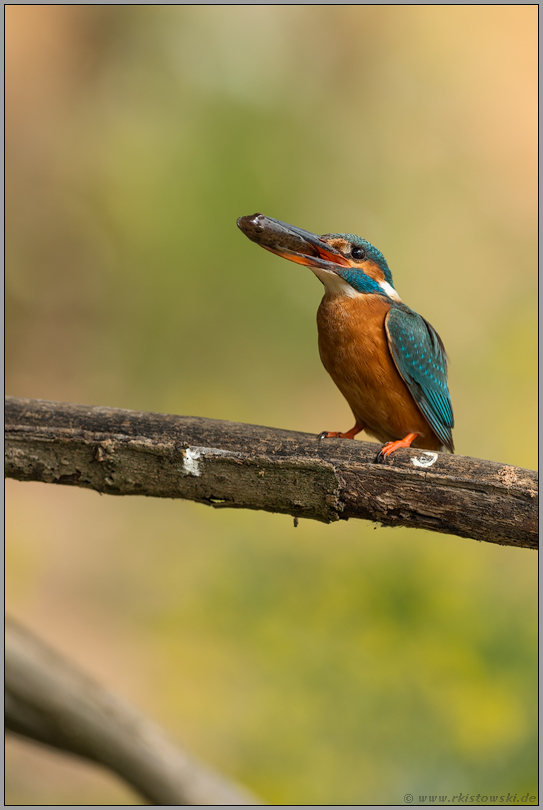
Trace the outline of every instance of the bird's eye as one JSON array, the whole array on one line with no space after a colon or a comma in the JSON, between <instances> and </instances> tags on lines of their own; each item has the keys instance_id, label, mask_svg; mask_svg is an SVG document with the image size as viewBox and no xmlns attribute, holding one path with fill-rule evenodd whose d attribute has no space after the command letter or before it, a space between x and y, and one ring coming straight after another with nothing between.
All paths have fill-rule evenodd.
<instances>
[{"instance_id":1,"label":"bird's eye","mask_svg":"<svg viewBox=\"0 0 543 810\"><path fill-rule=\"evenodd\" d=\"M353 246L351 250L351 256L352 258L357 260L361 260L365 259L366 255L365 251L362 247L358 246Z\"/></svg>"}]
</instances>

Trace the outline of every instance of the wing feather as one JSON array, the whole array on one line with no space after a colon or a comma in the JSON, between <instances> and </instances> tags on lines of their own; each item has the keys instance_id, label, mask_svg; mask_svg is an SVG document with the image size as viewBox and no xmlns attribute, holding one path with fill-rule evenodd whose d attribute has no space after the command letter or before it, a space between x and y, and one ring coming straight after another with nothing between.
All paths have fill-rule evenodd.
<instances>
[{"instance_id":1,"label":"wing feather","mask_svg":"<svg viewBox=\"0 0 543 810\"><path fill-rule=\"evenodd\" d=\"M447 380L447 359L442 341L436 331L426 320L402 303L391 307L385 321L389 347L396 366L418 406L436 434L450 451L454 452L452 433L454 420Z\"/></svg>"}]
</instances>

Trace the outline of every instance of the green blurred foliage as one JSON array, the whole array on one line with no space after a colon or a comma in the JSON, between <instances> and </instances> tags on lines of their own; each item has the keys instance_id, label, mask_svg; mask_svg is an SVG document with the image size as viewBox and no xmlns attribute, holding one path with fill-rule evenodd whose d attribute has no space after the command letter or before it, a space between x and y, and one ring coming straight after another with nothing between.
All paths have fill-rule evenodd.
<instances>
[{"instance_id":1,"label":"green blurred foliage","mask_svg":"<svg viewBox=\"0 0 543 810\"><path fill-rule=\"evenodd\" d=\"M260 211L317 232L344 231L362 234L384 251L403 299L435 325L448 347L458 452L533 468L536 462L536 6L36 6L7 6L7 166L6 300L7 392L14 395L222 418L314 432L349 427L349 410L317 359L315 316L322 288L308 271L260 250L237 231L236 217ZM20 619L157 719L189 749L275 803L398 803L405 794L536 791L535 556L529 552L402 529L393 530L355 522L323 526L265 514L217 512L187 503L105 498L77 490L8 482L7 544L8 608ZM16 745L8 761L9 803L120 803L123 787L88 775L49 754L41 773Z\"/></svg>"}]
</instances>

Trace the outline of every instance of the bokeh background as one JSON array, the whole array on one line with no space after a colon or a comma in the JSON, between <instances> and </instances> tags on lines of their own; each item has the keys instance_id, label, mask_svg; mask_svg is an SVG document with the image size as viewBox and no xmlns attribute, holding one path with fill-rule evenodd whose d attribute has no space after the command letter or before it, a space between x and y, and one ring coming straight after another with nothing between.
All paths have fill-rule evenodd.
<instances>
[{"instance_id":1,"label":"bokeh background","mask_svg":"<svg viewBox=\"0 0 543 810\"><path fill-rule=\"evenodd\" d=\"M435 324L449 351L457 453L534 468L536 461L536 5L387 6L7 5L7 99L6 375L10 395L227 419L313 432L350 427L351 413L317 358L315 314L323 289L309 271L260 250L237 231L236 217L259 211L317 232L344 231L361 234L384 251L403 299ZM397 804L405 794L523 793L536 791L535 553L446 536L351 521L327 526L264 513L218 511L181 501L104 497L74 488L7 481L7 602L9 612L80 665L159 721L187 749L274 803ZM134 804L140 799L112 776L69 757L9 740L6 778L8 804Z\"/></svg>"}]
</instances>

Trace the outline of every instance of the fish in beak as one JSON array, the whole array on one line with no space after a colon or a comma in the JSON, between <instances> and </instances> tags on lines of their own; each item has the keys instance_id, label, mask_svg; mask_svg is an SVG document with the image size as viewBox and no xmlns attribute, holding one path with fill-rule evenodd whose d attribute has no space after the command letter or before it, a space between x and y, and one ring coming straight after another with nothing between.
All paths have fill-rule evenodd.
<instances>
[{"instance_id":1,"label":"fish in beak","mask_svg":"<svg viewBox=\"0 0 543 810\"><path fill-rule=\"evenodd\" d=\"M337 273L340 267L351 267L350 262L332 245L327 242L325 238L275 219L257 213L257 214L241 217L237 220L237 224L241 231L251 240L267 250L296 263L316 269L333 273Z\"/></svg>"}]
</instances>

